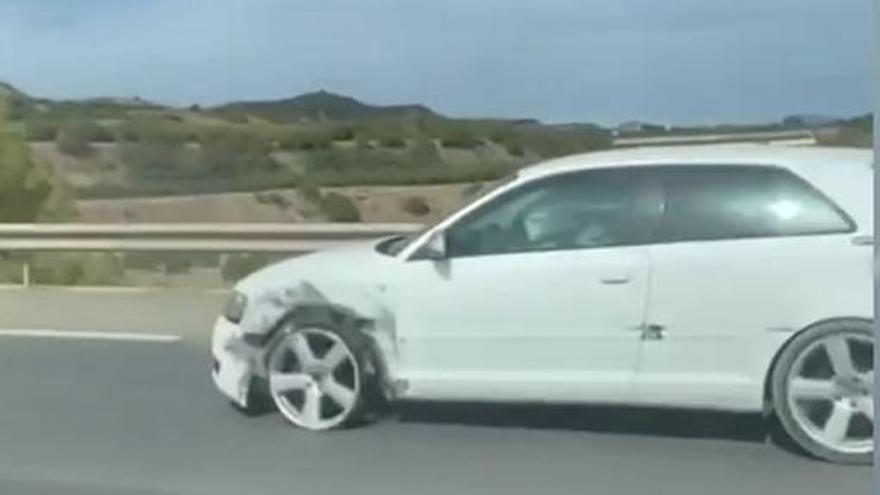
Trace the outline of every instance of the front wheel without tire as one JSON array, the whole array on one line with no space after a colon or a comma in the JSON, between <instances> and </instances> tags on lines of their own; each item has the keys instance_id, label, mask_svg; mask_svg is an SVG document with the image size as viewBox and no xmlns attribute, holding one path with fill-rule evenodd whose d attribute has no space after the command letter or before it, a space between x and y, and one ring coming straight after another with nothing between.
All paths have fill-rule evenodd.
<instances>
[{"instance_id":1,"label":"front wheel without tire","mask_svg":"<svg viewBox=\"0 0 880 495\"><path fill-rule=\"evenodd\" d=\"M350 422L360 414L362 408L364 384L362 353L354 341L341 332L320 327L290 329L280 340L269 356L268 363L268 375L270 395L280 411L289 421L304 429L319 431L340 427Z\"/></svg>"},{"instance_id":2,"label":"front wheel without tire","mask_svg":"<svg viewBox=\"0 0 880 495\"><path fill-rule=\"evenodd\" d=\"M788 436L799 446L814 456L830 461L849 464L868 464L872 462L874 446L873 437L874 410L873 403L873 330L870 323L862 320L846 319L819 324L798 335L785 349L772 375L772 398L777 417Z\"/></svg>"}]
</instances>

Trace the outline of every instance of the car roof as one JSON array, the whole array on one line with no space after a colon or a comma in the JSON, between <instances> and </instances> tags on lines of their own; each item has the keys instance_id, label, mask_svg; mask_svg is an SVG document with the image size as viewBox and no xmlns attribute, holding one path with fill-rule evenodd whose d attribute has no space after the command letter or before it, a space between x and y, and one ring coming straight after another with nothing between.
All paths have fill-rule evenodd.
<instances>
[{"instance_id":1,"label":"car roof","mask_svg":"<svg viewBox=\"0 0 880 495\"><path fill-rule=\"evenodd\" d=\"M531 178L565 172L598 168L663 165L707 165L780 166L799 172L816 172L818 168L833 168L838 171L845 166L870 167L873 162L873 150L846 148L785 146L764 144L718 144L710 145L662 146L625 148L574 155L553 159L521 169L518 175L522 178Z\"/></svg>"}]
</instances>

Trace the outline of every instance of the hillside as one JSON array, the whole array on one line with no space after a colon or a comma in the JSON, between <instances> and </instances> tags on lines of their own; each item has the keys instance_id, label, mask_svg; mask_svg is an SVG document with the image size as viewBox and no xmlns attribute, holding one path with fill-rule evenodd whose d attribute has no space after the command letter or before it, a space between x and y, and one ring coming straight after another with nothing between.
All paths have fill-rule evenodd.
<instances>
[{"instance_id":1,"label":"hillside","mask_svg":"<svg viewBox=\"0 0 880 495\"><path fill-rule=\"evenodd\" d=\"M51 164L71 183L77 195L82 199L116 198L254 191L276 188L370 185L375 186L406 186L494 180L516 168L551 157L606 148L611 145L610 131L594 125L549 126L532 119L459 119L446 117L422 105L373 105L348 96L319 91L275 101L235 102L211 108L162 106L137 97L55 101L27 97L10 86L7 90L14 128L22 130L39 160Z\"/></svg>"},{"instance_id":2,"label":"hillside","mask_svg":"<svg viewBox=\"0 0 880 495\"><path fill-rule=\"evenodd\" d=\"M774 124L674 127L636 122L613 130L589 123L546 124L534 119L463 119L444 116L421 104L379 106L322 90L278 100L232 102L212 108L163 106L138 97L110 97L60 101L33 97L10 84L0 83L0 97L8 101L10 128L25 135L37 160L51 165L71 185L88 218L128 218L136 221L151 218L201 218L200 206L224 213L219 216L242 219L229 208L238 208L255 220L271 218L353 218L350 206L339 207L339 198L324 201L327 194L349 195L353 188L362 187L381 196L388 187L427 191L495 180L525 165L553 157L610 148L620 136L680 135L786 129L795 126L820 125L830 120L818 115L794 115ZM870 116L837 122L817 135L821 143L836 145L871 145ZM411 199L413 209L444 213L450 204L441 193L413 193L422 198ZM348 198L360 211L359 219L399 218L387 204L370 214L363 198ZM318 214L300 212L303 201L287 198L291 193L304 198ZM132 198L163 198L160 200L131 203ZM268 199L264 191L282 191ZM203 202L195 196L213 194ZM106 203L85 203L104 199Z\"/></svg>"},{"instance_id":3,"label":"hillside","mask_svg":"<svg viewBox=\"0 0 880 495\"><path fill-rule=\"evenodd\" d=\"M210 109L210 111L222 115L240 116L245 115L256 117L278 123L347 121L377 118L430 117L440 117L434 111L422 105L404 105L382 106L366 104L354 98L321 90L316 92L303 94L292 98L270 101L234 102Z\"/></svg>"},{"instance_id":4,"label":"hillside","mask_svg":"<svg viewBox=\"0 0 880 495\"><path fill-rule=\"evenodd\" d=\"M19 90L11 84L1 81L0 82L0 97L13 98L27 98L27 95Z\"/></svg>"}]
</instances>

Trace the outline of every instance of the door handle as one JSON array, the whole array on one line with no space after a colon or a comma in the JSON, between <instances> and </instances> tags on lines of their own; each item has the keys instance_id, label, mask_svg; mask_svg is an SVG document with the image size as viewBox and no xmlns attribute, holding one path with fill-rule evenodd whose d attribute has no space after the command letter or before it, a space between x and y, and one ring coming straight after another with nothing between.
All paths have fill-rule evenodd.
<instances>
[{"instance_id":1,"label":"door handle","mask_svg":"<svg viewBox=\"0 0 880 495\"><path fill-rule=\"evenodd\" d=\"M662 340L665 336L665 328L663 325L655 324L646 324L641 326L642 335L641 336L642 340Z\"/></svg>"},{"instance_id":2,"label":"door handle","mask_svg":"<svg viewBox=\"0 0 880 495\"><path fill-rule=\"evenodd\" d=\"M605 277L601 279L601 283L605 285L620 285L628 283L631 281L631 277L627 275L622 275L620 276L613 276Z\"/></svg>"}]
</instances>

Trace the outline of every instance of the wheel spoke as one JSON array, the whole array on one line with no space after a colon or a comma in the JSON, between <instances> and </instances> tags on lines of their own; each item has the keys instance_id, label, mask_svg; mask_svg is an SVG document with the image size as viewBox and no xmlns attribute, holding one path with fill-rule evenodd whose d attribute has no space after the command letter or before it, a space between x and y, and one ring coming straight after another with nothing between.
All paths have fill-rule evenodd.
<instances>
[{"instance_id":1,"label":"wheel spoke","mask_svg":"<svg viewBox=\"0 0 880 495\"><path fill-rule=\"evenodd\" d=\"M294 352L302 366L307 366L311 364L316 360L305 335L301 333L297 333L292 336L290 343L291 350Z\"/></svg>"},{"instance_id":2,"label":"wheel spoke","mask_svg":"<svg viewBox=\"0 0 880 495\"><path fill-rule=\"evenodd\" d=\"M846 437L852 415L852 411L848 406L841 403L835 403L831 413L822 431L822 435L831 445L839 445Z\"/></svg>"},{"instance_id":3,"label":"wheel spoke","mask_svg":"<svg viewBox=\"0 0 880 495\"><path fill-rule=\"evenodd\" d=\"M873 370L868 372L860 374L861 381L862 379L873 391L873 384L874 374Z\"/></svg>"},{"instance_id":4,"label":"wheel spoke","mask_svg":"<svg viewBox=\"0 0 880 495\"><path fill-rule=\"evenodd\" d=\"M333 370L343 362L348 355L344 345L340 343L336 343L325 355L322 359L323 364L329 369Z\"/></svg>"},{"instance_id":5,"label":"wheel spoke","mask_svg":"<svg viewBox=\"0 0 880 495\"><path fill-rule=\"evenodd\" d=\"M294 390L302 390L309 384L310 380L307 375L300 373L273 373L270 377L270 381L272 388L282 393Z\"/></svg>"},{"instance_id":6,"label":"wheel spoke","mask_svg":"<svg viewBox=\"0 0 880 495\"><path fill-rule=\"evenodd\" d=\"M833 397L835 389L834 383L830 380L822 380L797 377L792 380L790 386L790 390L792 394L796 399L813 400L820 400L825 399L829 400Z\"/></svg>"},{"instance_id":7,"label":"wheel spoke","mask_svg":"<svg viewBox=\"0 0 880 495\"><path fill-rule=\"evenodd\" d=\"M836 375L841 376L852 376L856 374L856 371L846 337L842 336L835 336L827 339L824 343L825 348L833 368Z\"/></svg>"},{"instance_id":8,"label":"wheel spoke","mask_svg":"<svg viewBox=\"0 0 880 495\"><path fill-rule=\"evenodd\" d=\"M346 409L354 403L355 399L355 392L332 379L331 376L322 386L325 393L342 408Z\"/></svg>"},{"instance_id":9,"label":"wheel spoke","mask_svg":"<svg viewBox=\"0 0 880 495\"><path fill-rule=\"evenodd\" d=\"M874 415L874 402L873 397L867 396L862 398L858 400L857 410L869 418L873 423Z\"/></svg>"},{"instance_id":10,"label":"wheel spoke","mask_svg":"<svg viewBox=\"0 0 880 495\"><path fill-rule=\"evenodd\" d=\"M313 387L306 390L302 413L305 423L312 425L317 425L322 420L321 415L321 394L317 387Z\"/></svg>"}]
</instances>

